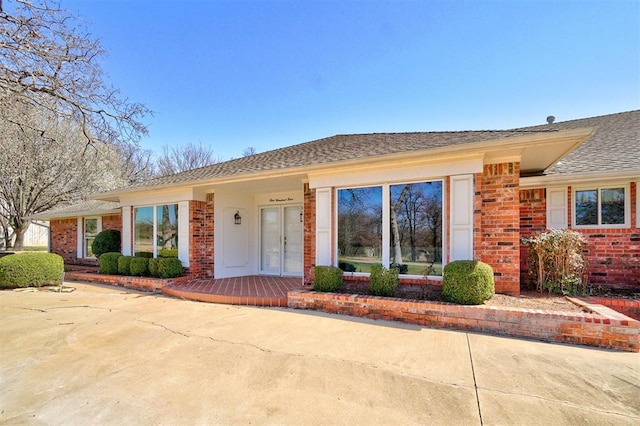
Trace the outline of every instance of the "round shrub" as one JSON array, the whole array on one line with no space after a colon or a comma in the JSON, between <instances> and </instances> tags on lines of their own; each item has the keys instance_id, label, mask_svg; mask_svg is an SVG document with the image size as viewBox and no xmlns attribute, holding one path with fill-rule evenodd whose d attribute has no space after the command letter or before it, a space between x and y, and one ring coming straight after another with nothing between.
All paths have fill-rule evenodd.
<instances>
[{"instance_id":1,"label":"round shrub","mask_svg":"<svg viewBox=\"0 0 640 426\"><path fill-rule=\"evenodd\" d=\"M118 273L122 275L131 275L130 265L133 258L132 256L120 256L117 261L118 265Z\"/></svg>"},{"instance_id":2,"label":"round shrub","mask_svg":"<svg viewBox=\"0 0 640 426\"><path fill-rule=\"evenodd\" d=\"M333 292L339 290L343 284L343 272L340 268L333 266L314 266L314 291L323 292Z\"/></svg>"},{"instance_id":3,"label":"round shrub","mask_svg":"<svg viewBox=\"0 0 640 426\"><path fill-rule=\"evenodd\" d=\"M114 275L118 274L118 259L123 255L118 252L109 252L107 253L103 253L99 258L99 271L101 274Z\"/></svg>"},{"instance_id":4,"label":"round shrub","mask_svg":"<svg viewBox=\"0 0 640 426\"><path fill-rule=\"evenodd\" d=\"M131 259L130 266L130 271L131 275L136 276L144 276L149 275L149 258L143 257L135 257Z\"/></svg>"},{"instance_id":5,"label":"round shrub","mask_svg":"<svg viewBox=\"0 0 640 426\"><path fill-rule=\"evenodd\" d=\"M29 253L14 254L0 258L0 288L40 287L46 285L59 285L62 281L64 270L64 263L62 257L53 253L29 252Z\"/></svg>"},{"instance_id":6,"label":"round shrub","mask_svg":"<svg viewBox=\"0 0 640 426\"><path fill-rule=\"evenodd\" d=\"M398 285L399 281L399 269L394 267L390 269L388 269L381 265L371 265L370 282L370 290L373 295L382 296L392 296Z\"/></svg>"},{"instance_id":7,"label":"round shrub","mask_svg":"<svg viewBox=\"0 0 640 426\"><path fill-rule=\"evenodd\" d=\"M158 258L158 276L163 279L170 278L179 277L183 275L183 269L181 261L177 258Z\"/></svg>"},{"instance_id":8,"label":"round shrub","mask_svg":"<svg viewBox=\"0 0 640 426\"><path fill-rule=\"evenodd\" d=\"M109 229L110 230L105 230L97 234L92 244L91 248L94 255L98 258L104 253L115 252L119 252L121 249L121 234L119 230Z\"/></svg>"},{"instance_id":9,"label":"round shrub","mask_svg":"<svg viewBox=\"0 0 640 426\"><path fill-rule=\"evenodd\" d=\"M178 258L178 249L160 249L158 253L158 257L163 258Z\"/></svg>"},{"instance_id":10,"label":"round shrub","mask_svg":"<svg viewBox=\"0 0 640 426\"><path fill-rule=\"evenodd\" d=\"M495 288L493 270L488 264L479 261L465 260L454 261L446 265L443 271L443 281L442 294L444 299L449 302L467 305L476 305L481 304L485 301L491 299L495 293Z\"/></svg>"},{"instance_id":11,"label":"round shrub","mask_svg":"<svg viewBox=\"0 0 640 426\"><path fill-rule=\"evenodd\" d=\"M158 265L159 259L157 258L149 258L148 266L149 270L149 274L153 277L159 277Z\"/></svg>"}]
</instances>

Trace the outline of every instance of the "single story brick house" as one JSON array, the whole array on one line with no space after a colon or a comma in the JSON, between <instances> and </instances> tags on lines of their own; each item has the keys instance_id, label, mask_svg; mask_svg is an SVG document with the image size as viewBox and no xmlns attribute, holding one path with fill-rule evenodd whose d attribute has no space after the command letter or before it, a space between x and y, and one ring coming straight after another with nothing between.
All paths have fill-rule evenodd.
<instances>
[{"instance_id":1,"label":"single story brick house","mask_svg":"<svg viewBox=\"0 0 640 426\"><path fill-rule=\"evenodd\" d=\"M571 228L584 234L589 242L590 283L608 285L623 284L640 285L640 192L640 110L510 130L395 133L338 135L224 162L96 195L92 201L40 214L36 218L51 220L51 249L70 263L91 260L90 242L99 230L114 228L122 231L122 253L130 255L144 251L156 257L160 249L174 248L191 276L221 278L250 275L296 276L309 283L315 265L334 265L342 268L350 279L365 280L372 264L400 265L404 283L440 283L443 264L458 259L479 259L493 266L498 293L519 294L522 283L530 279L526 265L527 252L520 239L550 228Z\"/></svg>"}]
</instances>

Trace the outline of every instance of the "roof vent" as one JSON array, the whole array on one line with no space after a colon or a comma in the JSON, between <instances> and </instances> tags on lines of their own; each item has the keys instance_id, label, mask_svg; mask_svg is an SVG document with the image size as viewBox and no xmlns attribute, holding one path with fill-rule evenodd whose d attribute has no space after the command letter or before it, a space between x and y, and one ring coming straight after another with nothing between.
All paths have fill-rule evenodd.
<instances>
[{"instance_id":1,"label":"roof vent","mask_svg":"<svg viewBox=\"0 0 640 426\"><path fill-rule=\"evenodd\" d=\"M553 124L555 120L555 116L551 115L547 117L546 120L548 124Z\"/></svg>"}]
</instances>

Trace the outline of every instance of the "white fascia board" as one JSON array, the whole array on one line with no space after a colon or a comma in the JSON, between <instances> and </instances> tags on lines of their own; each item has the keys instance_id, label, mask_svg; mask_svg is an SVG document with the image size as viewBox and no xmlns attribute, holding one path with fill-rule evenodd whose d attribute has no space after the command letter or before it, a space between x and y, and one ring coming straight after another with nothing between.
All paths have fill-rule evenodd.
<instances>
[{"instance_id":1,"label":"white fascia board","mask_svg":"<svg viewBox=\"0 0 640 426\"><path fill-rule=\"evenodd\" d=\"M140 206L164 204L173 204L182 201L199 200L204 202L199 193L197 198L194 189L189 187L190 188L179 188L158 190L154 188L148 188L144 191L120 195L119 200L122 205Z\"/></svg>"},{"instance_id":2,"label":"white fascia board","mask_svg":"<svg viewBox=\"0 0 640 426\"><path fill-rule=\"evenodd\" d=\"M446 160L441 158L416 161L401 161L363 166L359 168L354 167L328 170L322 173L309 174L309 188L334 187L346 185L364 185L376 183L386 183L438 178L453 175L475 173L480 173L483 169L483 155L475 155L456 159L450 158Z\"/></svg>"},{"instance_id":3,"label":"white fascia board","mask_svg":"<svg viewBox=\"0 0 640 426\"><path fill-rule=\"evenodd\" d=\"M92 210L72 212L56 213L49 214L45 213L38 214L28 217L33 220L42 220L49 221L59 219L67 219L81 217L86 217L90 216L94 217L99 216L103 216L120 215L122 210L118 209L104 210Z\"/></svg>"},{"instance_id":4,"label":"white fascia board","mask_svg":"<svg viewBox=\"0 0 640 426\"><path fill-rule=\"evenodd\" d=\"M613 183L617 181L624 181L637 180L640 175L640 170L637 171L617 172L600 172L577 174L563 174L540 176L522 177L520 180L520 189L531 189L551 186L572 185L595 182L600 183Z\"/></svg>"}]
</instances>

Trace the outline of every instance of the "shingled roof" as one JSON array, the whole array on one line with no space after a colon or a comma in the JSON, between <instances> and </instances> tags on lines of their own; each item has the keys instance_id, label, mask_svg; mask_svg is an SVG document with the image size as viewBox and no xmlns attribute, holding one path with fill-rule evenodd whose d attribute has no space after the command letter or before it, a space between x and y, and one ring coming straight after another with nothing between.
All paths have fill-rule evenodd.
<instances>
[{"instance_id":1,"label":"shingled roof","mask_svg":"<svg viewBox=\"0 0 640 426\"><path fill-rule=\"evenodd\" d=\"M523 131L551 130L557 131L584 128L595 128L595 134L555 164L545 171L545 175L572 174L635 171L640 172L640 110L632 111L555 123L551 124L522 128Z\"/></svg>"},{"instance_id":2,"label":"shingled roof","mask_svg":"<svg viewBox=\"0 0 640 426\"><path fill-rule=\"evenodd\" d=\"M593 127L597 128L595 136L564 158L561 163L551 167L544 172L549 174L572 173L581 173L589 171L640 170L639 147L640 110L603 116L508 130L454 131L446 132L379 133L339 135L277 149L143 182L126 189L132 189L195 182L274 171L378 157L386 155L449 147L535 134L559 132L565 130Z\"/></svg>"},{"instance_id":3,"label":"shingled roof","mask_svg":"<svg viewBox=\"0 0 640 426\"><path fill-rule=\"evenodd\" d=\"M517 129L511 130L462 131L446 132L380 133L339 135L261 153L143 182L130 188L167 185L244 175L268 171L282 170L314 165L319 165L361 159L370 158L399 153L404 153L502 139L539 133L558 132L554 129Z\"/></svg>"},{"instance_id":4,"label":"shingled roof","mask_svg":"<svg viewBox=\"0 0 640 426\"><path fill-rule=\"evenodd\" d=\"M119 206L120 207L119 203L107 201L89 200L83 200L71 205L55 208L42 213L36 214L30 217L31 219L38 220L48 220L54 218L63 218L80 216L103 215L112 213L115 214L120 214Z\"/></svg>"}]
</instances>

